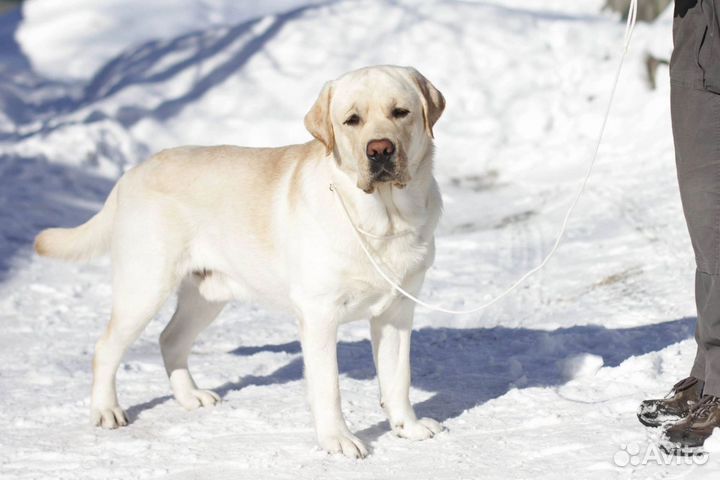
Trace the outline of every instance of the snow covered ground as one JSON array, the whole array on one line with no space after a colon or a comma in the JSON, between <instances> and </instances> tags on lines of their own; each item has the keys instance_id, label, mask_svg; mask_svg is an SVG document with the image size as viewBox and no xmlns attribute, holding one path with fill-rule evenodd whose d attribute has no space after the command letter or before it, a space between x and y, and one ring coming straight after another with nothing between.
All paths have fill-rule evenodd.
<instances>
[{"instance_id":1,"label":"snow covered ground","mask_svg":"<svg viewBox=\"0 0 720 480\"><path fill-rule=\"evenodd\" d=\"M671 49L671 11L653 24L638 25L597 167L556 258L516 293L481 314L459 317L418 311L413 343L413 396L419 414L441 419L450 430L426 442L412 443L392 436L379 407L366 323L343 326L339 348L343 403L350 427L372 448L371 456L361 462L328 455L316 449L302 382L302 364L294 319L250 305L232 304L200 338L191 359L198 382L221 393L221 406L186 413L171 399L156 340L173 307L168 305L129 352L118 374L119 396L133 423L119 431L104 431L88 426L91 351L108 318L111 294L107 259L80 266L38 259L31 252L32 237L43 227L79 224L98 209L116 177L155 150L181 144L281 145L309 139L301 121L324 81L359 66L383 63L414 65L442 90L449 106L436 128L437 172L447 206L438 234L438 255L423 292L425 300L457 308L483 302L540 261L553 242L563 214L585 170L601 121L625 28L615 16L601 10L602 0L264 1L29 0L23 8L0 17L0 479L68 478L279 478L558 478L717 478L720 450L704 465L664 465L652 447L659 433L639 425L634 414L641 399L661 395L688 372L694 353L693 263L675 183L666 67L661 67L657 90L648 89L643 58L648 51L666 59Z\"/></svg>"}]
</instances>

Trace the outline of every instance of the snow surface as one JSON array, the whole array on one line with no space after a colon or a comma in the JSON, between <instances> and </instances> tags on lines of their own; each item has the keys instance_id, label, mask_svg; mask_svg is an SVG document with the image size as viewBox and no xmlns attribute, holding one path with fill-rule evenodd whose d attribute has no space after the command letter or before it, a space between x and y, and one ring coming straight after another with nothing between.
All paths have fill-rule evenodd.
<instances>
[{"instance_id":1,"label":"snow surface","mask_svg":"<svg viewBox=\"0 0 720 480\"><path fill-rule=\"evenodd\" d=\"M614 464L626 452L648 452L659 434L638 424L634 413L641 399L659 396L688 373L694 352L693 261L677 193L670 125L667 67L660 67L657 90L648 89L643 59L647 51L666 58L671 50L671 14L637 28L597 167L555 260L517 292L482 314L458 317L418 311L413 342L413 398L419 414L442 420L450 430L426 442L412 443L392 436L379 408L366 323L343 326L339 346L343 406L351 429L372 448L371 457L360 462L327 455L316 448L302 382L301 356L294 319L250 305L232 304L198 340L191 361L196 380L224 396L221 406L186 413L171 398L156 339L172 311L171 301L128 353L118 375L119 396L133 423L117 432L92 428L88 421L92 350L108 318L111 294L108 259L77 266L33 257L32 237L43 227L80 224L98 209L116 177L155 150L181 144L280 145L308 140L301 119L326 80L363 65L385 63L415 65L444 92L449 107L436 127L437 173L447 206L437 238L438 256L423 291L423 299L455 308L476 304L497 293L544 257L585 169L602 119L624 29L617 16L601 11L602 0L281 1L239 2L228 0L153 1L29 0L23 8L0 17L0 475L1 479L193 478L437 478L716 478L720 458L714 452L706 465Z\"/></svg>"}]
</instances>

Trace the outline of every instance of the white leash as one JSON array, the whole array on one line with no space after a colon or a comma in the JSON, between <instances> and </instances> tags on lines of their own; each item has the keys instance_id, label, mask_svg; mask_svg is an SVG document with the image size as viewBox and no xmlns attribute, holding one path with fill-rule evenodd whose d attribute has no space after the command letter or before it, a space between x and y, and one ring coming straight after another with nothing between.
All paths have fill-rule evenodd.
<instances>
[{"instance_id":1,"label":"white leash","mask_svg":"<svg viewBox=\"0 0 720 480\"><path fill-rule=\"evenodd\" d=\"M624 38L624 46L611 91L602 125L588 169L579 189L566 213L556 240L553 246L541 263L523 275L508 288L491 300L483 304L470 309L460 310L444 308L440 306L426 303L405 290L386 274L376 261L363 240L362 235L377 239L388 239L404 235L406 232L388 236L381 236L362 230L356 226L352 219L344 201L338 189L331 183L330 188L336 195L352 227L357 240L363 251L377 272L391 286L406 297L418 304L428 309L451 314L467 314L480 311L494 304L516 289L525 280L543 268L556 252L565 234L569 219L586 187L597 158L604 134L625 58L636 22L637 12L637 0L631 0L629 8Z\"/></svg>"}]
</instances>

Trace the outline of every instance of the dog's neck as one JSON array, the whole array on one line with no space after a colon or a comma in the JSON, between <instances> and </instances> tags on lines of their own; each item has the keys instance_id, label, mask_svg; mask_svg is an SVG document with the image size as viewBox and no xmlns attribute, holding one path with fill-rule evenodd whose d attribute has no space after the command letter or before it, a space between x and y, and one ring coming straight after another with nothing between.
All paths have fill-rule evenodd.
<instances>
[{"instance_id":1,"label":"dog's neck","mask_svg":"<svg viewBox=\"0 0 720 480\"><path fill-rule=\"evenodd\" d=\"M432 150L430 149L419 164L410 181L402 189L389 182L376 185L372 193L367 193L357 187L355 179L339 168L333 159L331 176L332 180L347 205L355 225L361 229L376 235L392 235L408 230L414 231L419 234L431 223L433 231L439 213L430 208L428 197L436 193L437 186L432 174L433 165Z\"/></svg>"}]
</instances>

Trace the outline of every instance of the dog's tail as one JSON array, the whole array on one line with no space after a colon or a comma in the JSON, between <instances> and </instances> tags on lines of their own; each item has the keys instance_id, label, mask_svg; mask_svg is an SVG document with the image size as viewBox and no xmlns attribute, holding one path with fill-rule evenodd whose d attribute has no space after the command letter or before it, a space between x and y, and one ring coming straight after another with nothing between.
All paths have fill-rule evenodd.
<instances>
[{"instance_id":1,"label":"dog's tail","mask_svg":"<svg viewBox=\"0 0 720 480\"><path fill-rule=\"evenodd\" d=\"M117 193L118 185L116 184L106 200L102 209L87 222L74 228L52 228L44 230L37 235L34 245L35 250L38 255L73 261L85 261L104 254L110 249L111 237L117 203Z\"/></svg>"}]
</instances>

